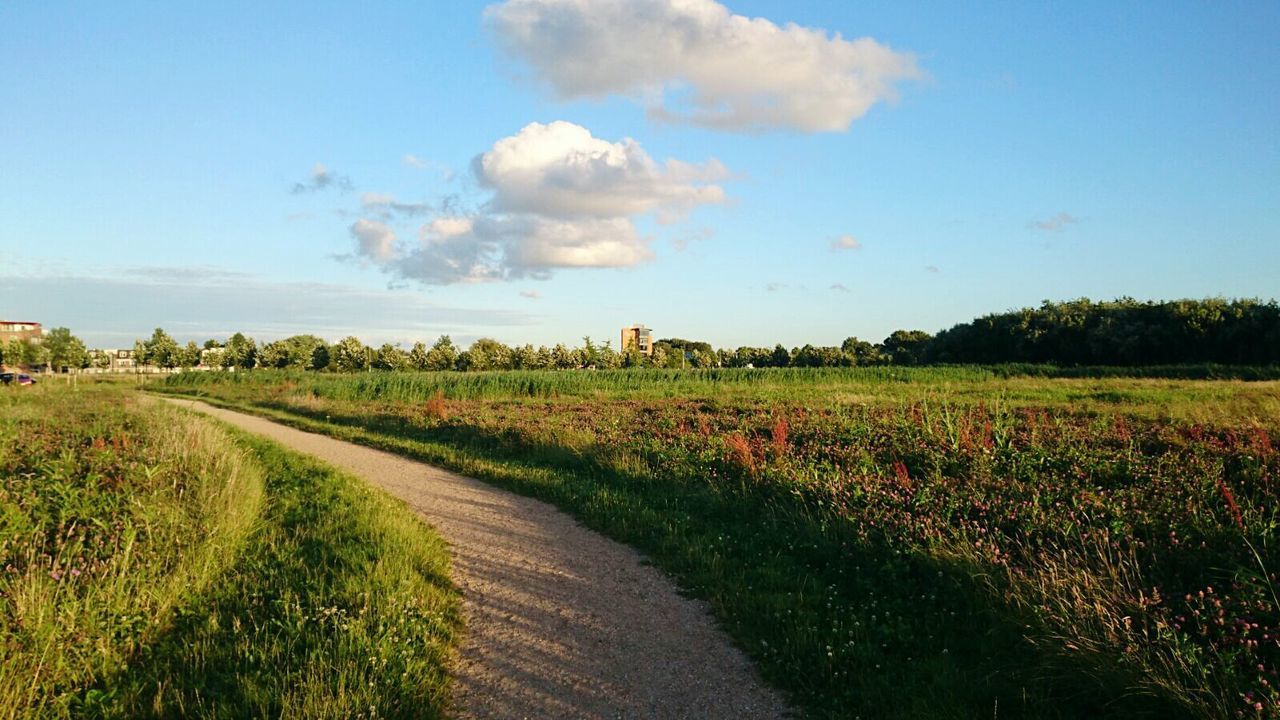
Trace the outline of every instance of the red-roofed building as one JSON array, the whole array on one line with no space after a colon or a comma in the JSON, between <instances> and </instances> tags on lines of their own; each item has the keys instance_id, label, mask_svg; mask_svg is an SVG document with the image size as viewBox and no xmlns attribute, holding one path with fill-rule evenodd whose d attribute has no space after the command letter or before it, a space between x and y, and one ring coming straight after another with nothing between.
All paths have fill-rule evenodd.
<instances>
[{"instance_id":1,"label":"red-roofed building","mask_svg":"<svg viewBox=\"0 0 1280 720\"><path fill-rule=\"evenodd\" d=\"M41 341L43 333L42 326L39 322L19 321L8 321L0 320L0 344L15 340L30 339L37 343Z\"/></svg>"}]
</instances>

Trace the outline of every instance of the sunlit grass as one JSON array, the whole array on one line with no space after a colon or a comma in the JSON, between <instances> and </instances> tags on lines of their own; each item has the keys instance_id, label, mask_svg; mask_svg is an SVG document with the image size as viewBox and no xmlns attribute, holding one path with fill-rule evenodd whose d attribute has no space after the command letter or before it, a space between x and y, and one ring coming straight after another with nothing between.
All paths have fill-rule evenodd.
<instances>
[{"instance_id":1,"label":"sunlit grass","mask_svg":"<svg viewBox=\"0 0 1280 720\"><path fill-rule=\"evenodd\" d=\"M0 522L0 616L5 620L0 648L0 713L68 710L84 683L117 670L169 624L174 610L193 592L210 585L236 556L259 513L263 494L262 470L221 432L196 420L140 409L116 392L70 393L54 387L0 392L0 475L3 479Z\"/></svg>"},{"instance_id":2,"label":"sunlit grass","mask_svg":"<svg viewBox=\"0 0 1280 720\"><path fill-rule=\"evenodd\" d=\"M279 716L332 717L421 717L441 714L447 699L446 661L457 633L456 595L447 578L447 552L442 542L406 509L356 480L188 413L139 400L122 389L50 386L0 392L0 659L0 716L213 717Z\"/></svg>"}]
</instances>

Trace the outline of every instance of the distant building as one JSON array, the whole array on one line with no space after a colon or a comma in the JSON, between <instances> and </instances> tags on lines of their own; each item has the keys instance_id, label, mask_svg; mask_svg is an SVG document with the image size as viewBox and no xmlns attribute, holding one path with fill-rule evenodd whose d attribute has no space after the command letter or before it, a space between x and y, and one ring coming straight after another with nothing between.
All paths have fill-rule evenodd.
<instances>
[{"instance_id":1,"label":"distant building","mask_svg":"<svg viewBox=\"0 0 1280 720\"><path fill-rule=\"evenodd\" d=\"M6 343L13 340L20 340L29 339L37 343L41 342L43 334L42 325L36 322L22 321L0 321L0 344Z\"/></svg>"},{"instance_id":2,"label":"distant building","mask_svg":"<svg viewBox=\"0 0 1280 720\"><path fill-rule=\"evenodd\" d=\"M633 350L650 357L653 353L653 343L650 329L642 325L628 326L621 330L620 352L624 353Z\"/></svg>"},{"instance_id":3,"label":"distant building","mask_svg":"<svg viewBox=\"0 0 1280 720\"><path fill-rule=\"evenodd\" d=\"M133 372L136 367L133 349L100 349L89 351L90 359L90 367L100 372Z\"/></svg>"}]
</instances>

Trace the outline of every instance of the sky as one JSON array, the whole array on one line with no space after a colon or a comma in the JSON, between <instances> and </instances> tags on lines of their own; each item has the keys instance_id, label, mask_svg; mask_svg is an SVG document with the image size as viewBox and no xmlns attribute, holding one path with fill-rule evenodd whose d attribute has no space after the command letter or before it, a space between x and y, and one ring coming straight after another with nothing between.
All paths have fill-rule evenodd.
<instances>
[{"instance_id":1,"label":"sky","mask_svg":"<svg viewBox=\"0 0 1280 720\"><path fill-rule=\"evenodd\" d=\"M618 340L619 327L643 322L656 335L736 345L834 345L851 335L877 342L897 328L937 331L987 313L1076 298L1280 297L1280 2L875 3L682 0L508 0L501 2L0 3L0 318L69 327L92 347L126 346L160 326L185 343L242 332L264 341L310 332L332 340L353 334L370 344L492 337L509 344Z\"/></svg>"}]
</instances>

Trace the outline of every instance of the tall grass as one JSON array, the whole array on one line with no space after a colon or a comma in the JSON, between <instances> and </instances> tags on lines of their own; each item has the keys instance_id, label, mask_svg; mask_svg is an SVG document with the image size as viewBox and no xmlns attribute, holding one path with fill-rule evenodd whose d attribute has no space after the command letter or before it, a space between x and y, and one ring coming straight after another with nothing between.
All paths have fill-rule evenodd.
<instances>
[{"instance_id":1,"label":"tall grass","mask_svg":"<svg viewBox=\"0 0 1280 720\"><path fill-rule=\"evenodd\" d=\"M0 578L0 716L69 712L82 684L117 671L166 628L182 601L215 581L239 553L259 513L263 495L262 469L223 433L195 419L156 409L142 409L113 392L0 391L0 561L5 569Z\"/></svg>"},{"instance_id":2,"label":"tall grass","mask_svg":"<svg viewBox=\"0 0 1280 720\"><path fill-rule=\"evenodd\" d=\"M447 701L446 666L459 623L445 545L402 505L331 469L174 408L139 401L119 387L74 389L56 387L0 391L0 661L0 717L234 717L267 716L342 717L426 717L441 715Z\"/></svg>"},{"instance_id":3,"label":"tall grass","mask_svg":"<svg viewBox=\"0 0 1280 720\"><path fill-rule=\"evenodd\" d=\"M442 372L371 372L348 375L319 374L296 371L254 371L246 373L186 373L166 378L164 386L197 388L227 384L272 388L284 382L336 399L426 400L439 391L454 399L550 398L610 396L681 397L717 389L801 388L807 390L817 384L880 383L893 380L905 382L943 378L973 380L996 377L990 370L976 368L920 369L909 370L876 367L861 369L810 369L762 370L738 369L680 370L555 371L482 372L472 373Z\"/></svg>"},{"instance_id":4,"label":"tall grass","mask_svg":"<svg viewBox=\"0 0 1280 720\"><path fill-rule=\"evenodd\" d=\"M176 393L264 401L283 397L352 402L374 401L428 403L435 399L503 402L576 401L663 401L695 399L714 403L745 402L896 404L913 402L1070 408L1108 414L1117 412L1168 419L1211 421L1225 416L1260 419L1280 418L1280 382L1204 381L1156 377L1056 378L1006 372L1007 366L956 366L948 367L898 368L893 367L675 370L458 372L371 372L353 375L267 370L234 373L194 372L169 376L152 387Z\"/></svg>"},{"instance_id":5,"label":"tall grass","mask_svg":"<svg viewBox=\"0 0 1280 720\"><path fill-rule=\"evenodd\" d=\"M356 479L262 440L232 433L261 464L267 479L264 512L243 554L215 586L191 597L177 621L125 670L103 678L88 695L92 714L123 717L441 718L448 704L448 665L459 633L458 597L448 577L447 548L441 539L400 504Z\"/></svg>"},{"instance_id":6,"label":"tall grass","mask_svg":"<svg viewBox=\"0 0 1280 720\"><path fill-rule=\"evenodd\" d=\"M1023 364L987 366L963 365L959 366L747 369L733 368L670 370L649 369L584 371L400 372L376 371L347 375L293 371L258 370L238 373L194 372L168 376L161 381L163 386L191 388L231 385L277 388L282 384L311 390L326 397L343 400L374 399L413 401L426 400L439 391L453 399L489 399L583 397L674 398L714 394L757 397L762 393L786 397L808 396L818 390L863 387L882 388L887 384L930 387L954 383L978 384L1020 379L1240 380L1245 381L1280 380L1280 367L1251 367L1206 365L1153 367L1149 368L1077 367Z\"/></svg>"}]
</instances>

